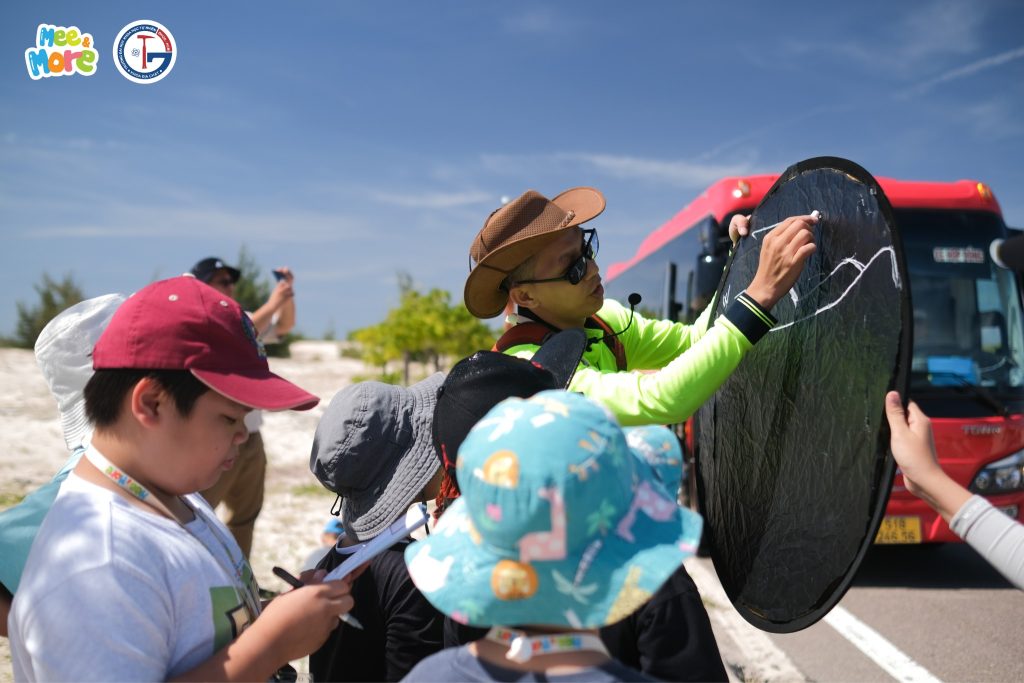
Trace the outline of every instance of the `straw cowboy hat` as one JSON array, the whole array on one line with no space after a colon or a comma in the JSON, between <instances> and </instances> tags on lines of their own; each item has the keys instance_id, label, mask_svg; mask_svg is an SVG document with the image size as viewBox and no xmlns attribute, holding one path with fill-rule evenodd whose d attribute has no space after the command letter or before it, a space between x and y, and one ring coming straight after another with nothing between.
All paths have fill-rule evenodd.
<instances>
[{"instance_id":1,"label":"straw cowboy hat","mask_svg":"<svg viewBox=\"0 0 1024 683\"><path fill-rule=\"evenodd\" d=\"M472 243L470 253L473 264L465 285L464 298L467 309L477 318L490 318L499 314L508 302L508 292L501 290L501 283L510 272L560 236L563 230L579 225L596 217L604 210L606 203L601 191L588 187L577 187L565 191L550 200L534 190L529 190L490 215Z\"/></svg>"}]
</instances>

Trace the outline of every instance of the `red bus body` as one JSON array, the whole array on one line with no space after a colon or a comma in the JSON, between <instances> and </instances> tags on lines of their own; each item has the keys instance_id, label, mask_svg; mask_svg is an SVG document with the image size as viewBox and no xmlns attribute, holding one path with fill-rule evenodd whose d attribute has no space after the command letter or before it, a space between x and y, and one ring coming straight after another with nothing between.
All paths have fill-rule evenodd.
<instances>
[{"instance_id":1,"label":"red bus body","mask_svg":"<svg viewBox=\"0 0 1024 683\"><path fill-rule=\"evenodd\" d=\"M640 291L647 303L653 293L654 308L644 308L644 313L691 321L706 301L692 292L701 265L691 267L685 262L696 248L696 259L715 264L713 272L704 276L706 289L716 271L719 277L729 246L727 227L733 214L751 212L778 178L774 174L725 178L715 183L661 227L648 234L631 260L613 264L605 270L608 296L623 300L630 291ZM978 401L941 385L930 386L933 376L919 366L920 392L911 384L910 395L931 415L938 457L943 468L960 484L970 488L986 465L1011 457L1019 471L1024 455L1024 371L1017 372L1018 364L1006 353L1015 379L1005 381L1012 394L1003 415L981 409ZM944 262L943 247L970 248L976 263L982 247L986 258L991 236L1004 237L1008 234L998 203L986 184L971 180L942 183L876 178L889 200L906 247L908 236L904 234L903 215L917 245L917 261L925 269L956 268ZM906 492L901 475L897 474L886 512L887 519L876 541L882 543L955 542L960 540L927 504ZM1003 347L1024 348L1020 324L1006 325L1007 320L1019 322L1021 308L1020 275L998 275L1015 283L1003 304L1001 330L1006 339ZM1013 517L1024 522L1024 481L995 493L972 488ZM677 267L689 272L686 300L681 305L673 300L680 288L675 283ZM962 338L986 334L971 321L952 321ZM984 222L988 237L982 239L972 227L958 227L951 219L963 219ZM685 427L685 446L692 459L694 443L691 420ZM908 263L916 326L915 267ZM949 225L931 235L928 220L944 221L949 216ZM986 313L980 309L983 285L976 285L975 318ZM937 270L929 281L933 288L944 278ZM660 302L656 287L661 280L664 294ZM671 281L665 268L673 259ZM933 263L928 261L928 249L934 250ZM1015 481L1024 479L1024 473L1017 471ZM698 303L691 308L686 302L691 299ZM915 353L919 330L915 327ZM931 359L923 358L915 363L928 363Z\"/></svg>"}]
</instances>

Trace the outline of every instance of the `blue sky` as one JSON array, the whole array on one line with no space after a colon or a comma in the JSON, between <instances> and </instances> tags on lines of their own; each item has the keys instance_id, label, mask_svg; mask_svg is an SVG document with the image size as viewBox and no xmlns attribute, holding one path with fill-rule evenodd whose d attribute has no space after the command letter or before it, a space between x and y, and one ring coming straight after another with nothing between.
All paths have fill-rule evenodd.
<instances>
[{"instance_id":1,"label":"blue sky","mask_svg":"<svg viewBox=\"0 0 1024 683\"><path fill-rule=\"evenodd\" d=\"M551 196L573 185L592 185L604 191L609 207L599 219L603 265L631 257L642 238L722 175L779 172L800 159L822 155L846 156L876 175L919 180L974 178L990 183L1011 226L1024 227L1024 9L1020 2L889 2L848 3L542 2L217 2L3 3L0 16L0 238L0 335L14 332L16 300L34 304L41 275L72 273L88 295L137 289L153 279L179 274L208 254L234 261L243 242L266 269L285 264L295 269L299 330L311 336L373 324L397 301L396 272L407 271L421 287L444 287L461 299L470 240L502 198L533 188ZM162 82L144 86L131 83L115 70L110 51L117 31L138 18L164 23L177 41L177 64ZM31 80L23 60L41 22L78 27L95 37L100 61L95 75Z\"/></svg>"}]
</instances>

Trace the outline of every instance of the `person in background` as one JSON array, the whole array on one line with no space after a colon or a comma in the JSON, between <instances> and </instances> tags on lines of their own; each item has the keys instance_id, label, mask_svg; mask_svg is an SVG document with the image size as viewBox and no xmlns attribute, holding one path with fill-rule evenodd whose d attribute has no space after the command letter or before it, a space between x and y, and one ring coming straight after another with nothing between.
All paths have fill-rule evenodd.
<instances>
[{"instance_id":1,"label":"person in background","mask_svg":"<svg viewBox=\"0 0 1024 683\"><path fill-rule=\"evenodd\" d=\"M645 462L630 449L626 435L606 409L577 393L544 391L528 399L509 398L496 406L474 427L460 449L456 466L462 494L444 513L433 535L406 548L406 562L415 584L437 608L459 623L490 628L481 638L460 647L445 649L419 663L409 674L406 681L656 681L612 657L597 629L623 620L647 602L698 544L703 520L697 514L679 507Z\"/></svg>"},{"instance_id":2,"label":"person in background","mask_svg":"<svg viewBox=\"0 0 1024 683\"><path fill-rule=\"evenodd\" d=\"M224 474L215 486L201 493L214 508L223 503L227 511L225 522L246 556L250 556L255 522L263 506L267 459L260 430L263 420L261 410L252 410L245 419L249 437L240 449L239 460L233 468ZM294 327L296 317L293 286L294 276L290 269L283 267L275 270L279 279L267 302L249 314L261 343L275 343ZM215 256L198 261L190 271L193 276L225 295L233 298L235 285L242 273Z\"/></svg>"},{"instance_id":3,"label":"person in background","mask_svg":"<svg viewBox=\"0 0 1024 683\"><path fill-rule=\"evenodd\" d=\"M266 680L281 667L318 647L352 605L348 581L321 582L308 572L302 579L309 584L280 596L263 608L251 568L237 544L197 491L210 487L237 458L237 447L246 437L243 416L254 407L276 410L313 408L319 399L271 372L248 318L236 303L192 277L180 277L149 284L121 304L93 350L94 373L84 388L86 416L95 429L81 460L63 483L33 543L9 618L13 673L16 681L113 680Z\"/></svg>"},{"instance_id":4,"label":"person in background","mask_svg":"<svg viewBox=\"0 0 1024 683\"><path fill-rule=\"evenodd\" d=\"M885 401L886 413L891 431L891 448L893 456L901 472L908 491L921 498L937 511L949 525L952 531L962 538L1018 588L1024 589L1024 526L995 508L984 498L972 494L943 471L937 460L931 428L930 420L912 400L904 411L899 392L892 391L887 394Z\"/></svg>"},{"instance_id":5,"label":"person in background","mask_svg":"<svg viewBox=\"0 0 1024 683\"><path fill-rule=\"evenodd\" d=\"M7 618L13 596L18 587L31 546L41 524L68 473L76 466L81 457L91 429L85 414L84 387L93 374L91 354L94 346L116 310L126 298L120 294L110 294L83 301L68 308L53 318L41 331L34 346L35 358L58 407L65 443L71 455L50 481L29 494L18 504L0 513L0 635L7 636Z\"/></svg>"},{"instance_id":6,"label":"person in background","mask_svg":"<svg viewBox=\"0 0 1024 683\"><path fill-rule=\"evenodd\" d=\"M302 570L314 569L317 565L324 557L336 544L339 538L344 532L342 524L339 518L335 517L331 517L321 531L319 539L321 544L309 554L302 565Z\"/></svg>"}]
</instances>

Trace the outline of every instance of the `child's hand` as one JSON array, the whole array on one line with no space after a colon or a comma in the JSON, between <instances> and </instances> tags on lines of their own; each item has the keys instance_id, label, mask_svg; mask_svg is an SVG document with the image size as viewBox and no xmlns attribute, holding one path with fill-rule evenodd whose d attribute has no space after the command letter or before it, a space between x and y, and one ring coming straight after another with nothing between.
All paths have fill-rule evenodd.
<instances>
[{"instance_id":1,"label":"child's hand","mask_svg":"<svg viewBox=\"0 0 1024 683\"><path fill-rule=\"evenodd\" d=\"M922 495L921 484L938 475L941 471L936 458L932 433L929 419L912 400L909 404L907 411L903 410L899 394L895 391L887 393L885 405L891 433L891 448L893 456L901 470L908 491L917 497Z\"/></svg>"},{"instance_id":2,"label":"child's hand","mask_svg":"<svg viewBox=\"0 0 1024 683\"><path fill-rule=\"evenodd\" d=\"M275 598L258 618L250 630L259 628L270 647L280 654L281 661L290 661L308 655L322 645L339 622L339 617L352 609L354 602L350 594L351 583L348 577L339 581L319 582L325 573L321 570L303 572L302 579L307 585L290 591Z\"/></svg>"},{"instance_id":3,"label":"child's hand","mask_svg":"<svg viewBox=\"0 0 1024 683\"><path fill-rule=\"evenodd\" d=\"M937 460L930 420L912 400L904 412L899 394L893 391L886 395L885 408L891 432L891 448L895 461L899 465L907 490L912 494L921 498L937 511L947 523L972 496L971 492L948 476L942 469Z\"/></svg>"}]
</instances>

